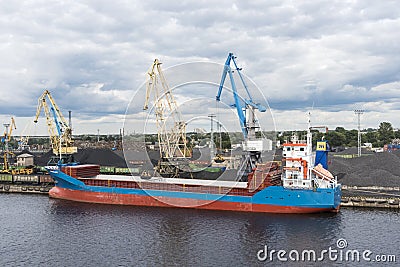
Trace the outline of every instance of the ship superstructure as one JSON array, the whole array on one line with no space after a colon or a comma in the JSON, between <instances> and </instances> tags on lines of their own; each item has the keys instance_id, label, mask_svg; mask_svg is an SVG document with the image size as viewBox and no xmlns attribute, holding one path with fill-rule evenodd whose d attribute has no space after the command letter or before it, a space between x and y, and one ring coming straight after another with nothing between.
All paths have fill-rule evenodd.
<instances>
[{"instance_id":1,"label":"ship superstructure","mask_svg":"<svg viewBox=\"0 0 400 267\"><path fill-rule=\"evenodd\" d=\"M301 188L305 189L320 188L333 188L338 186L337 180L326 168L327 155L329 147L327 141L317 141L317 153L313 153L312 148L312 135L310 129L307 132L307 140L299 140L296 135L293 135L290 142L283 144L283 152L282 156L283 170L282 178L283 186L287 188Z\"/></svg>"}]
</instances>

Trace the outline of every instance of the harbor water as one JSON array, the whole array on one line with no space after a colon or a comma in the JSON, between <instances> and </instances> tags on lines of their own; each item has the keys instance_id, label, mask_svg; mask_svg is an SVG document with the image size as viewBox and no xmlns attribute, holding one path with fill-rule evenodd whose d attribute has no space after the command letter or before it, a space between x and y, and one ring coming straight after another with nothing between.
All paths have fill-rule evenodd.
<instances>
[{"instance_id":1,"label":"harbor water","mask_svg":"<svg viewBox=\"0 0 400 267\"><path fill-rule=\"evenodd\" d=\"M44 195L0 194L0 224L1 228L0 251L0 266L267 266L291 265L300 266L336 266L396 266L400 263L399 232L400 214L397 210L383 209L368 209L342 208L339 213L298 215L260 214L169 208L100 205L51 199ZM350 257L354 250L359 252L360 259ZM316 252L316 260L311 256L310 251ZM278 250L286 251L278 257Z\"/></svg>"}]
</instances>

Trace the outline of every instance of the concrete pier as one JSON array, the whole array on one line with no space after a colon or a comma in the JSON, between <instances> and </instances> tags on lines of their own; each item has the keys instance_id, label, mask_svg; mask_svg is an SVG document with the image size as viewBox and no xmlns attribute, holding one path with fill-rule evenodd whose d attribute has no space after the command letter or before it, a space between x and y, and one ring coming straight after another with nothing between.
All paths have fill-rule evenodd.
<instances>
[{"instance_id":1,"label":"concrete pier","mask_svg":"<svg viewBox=\"0 0 400 267\"><path fill-rule=\"evenodd\" d=\"M342 196L341 207L358 207L377 208L381 208L400 209L400 187L396 187L360 186L350 186L342 185Z\"/></svg>"},{"instance_id":2,"label":"concrete pier","mask_svg":"<svg viewBox=\"0 0 400 267\"><path fill-rule=\"evenodd\" d=\"M396 209L400 209L400 199L398 198L375 198L358 196L354 196L352 197L342 197L341 206L342 207L357 207L378 208L385 208Z\"/></svg>"},{"instance_id":3,"label":"concrete pier","mask_svg":"<svg viewBox=\"0 0 400 267\"><path fill-rule=\"evenodd\" d=\"M41 194L48 194L49 190L54 186L52 185L33 185L13 184L0 184L0 193L22 193Z\"/></svg>"}]
</instances>

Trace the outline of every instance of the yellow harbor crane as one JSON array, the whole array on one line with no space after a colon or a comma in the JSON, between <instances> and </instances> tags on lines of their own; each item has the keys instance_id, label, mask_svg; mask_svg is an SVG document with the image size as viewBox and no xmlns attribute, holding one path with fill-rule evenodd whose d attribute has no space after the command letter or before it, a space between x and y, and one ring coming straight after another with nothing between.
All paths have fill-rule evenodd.
<instances>
[{"instance_id":1,"label":"yellow harbor crane","mask_svg":"<svg viewBox=\"0 0 400 267\"><path fill-rule=\"evenodd\" d=\"M8 141L6 143L7 145L10 140L11 140L12 132L12 131L16 129L16 125L15 121L13 117L11 117L11 123L5 123L3 124L5 127L6 128L4 134L4 141ZM9 131L8 129L9 127Z\"/></svg>"},{"instance_id":2,"label":"yellow harbor crane","mask_svg":"<svg viewBox=\"0 0 400 267\"><path fill-rule=\"evenodd\" d=\"M156 117L157 131L160 150L161 159L181 159L190 157L190 150L188 149L186 135L186 123L182 119L177 104L171 91L166 81L165 77L161 68L161 64L158 59L155 59L147 74L149 75L146 84L146 96L143 110L148 110L149 100L152 93L154 97L154 110Z\"/></svg>"},{"instance_id":3,"label":"yellow harbor crane","mask_svg":"<svg viewBox=\"0 0 400 267\"><path fill-rule=\"evenodd\" d=\"M15 121L13 117L11 117L11 123L4 123L5 128L4 138L3 136L2 141L4 144L3 164L3 168L4 169L0 170L0 173L6 173L15 175L16 174L32 174L33 172L33 166L31 166L15 168L14 166L10 166L9 160L9 156L14 156L15 154L11 151L9 151L8 143L11 141L12 132L16 129L16 125Z\"/></svg>"},{"instance_id":4,"label":"yellow harbor crane","mask_svg":"<svg viewBox=\"0 0 400 267\"><path fill-rule=\"evenodd\" d=\"M12 132L16 129L16 125L15 121L13 117L11 117L11 123L6 123L2 124L5 126L5 131L3 136L2 141L4 144L4 152L3 157L4 163L2 172L9 172L9 155L14 155L13 153L9 151L8 143L11 141Z\"/></svg>"},{"instance_id":5,"label":"yellow harbor crane","mask_svg":"<svg viewBox=\"0 0 400 267\"><path fill-rule=\"evenodd\" d=\"M42 109L44 110L45 117L52 148L54 154L61 157L63 155L71 155L77 152L77 147L73 146L72 134L72 130L68 124L54 100L49 91L45 90L38 100L37 112L35 117L34 122L37 123Z\"/></svg>"}]
</instances>

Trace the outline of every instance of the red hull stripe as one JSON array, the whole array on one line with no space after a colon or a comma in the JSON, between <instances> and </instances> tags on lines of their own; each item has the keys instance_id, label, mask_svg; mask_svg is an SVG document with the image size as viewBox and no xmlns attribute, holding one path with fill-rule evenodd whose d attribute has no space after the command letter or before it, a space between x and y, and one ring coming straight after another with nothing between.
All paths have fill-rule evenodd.
<instances>
[{"instance_id":1,"label":"red hull stripe","mask_svg":"<svg viewBox=\"0 0 400 267\"><path fill-rule=\"evenodd\" d=\"M191 208L201 209L220 210L239 211L254 212L277 213L314 213L326 211L335 211L335 210L323 208L308 208L259 204L246 203L215 201L211 202L203 200L195 199L177 198L161 197L155 198L150 196L146 196L131 194L114 194L98 192L90 192L53 187L49 193L50 197L82 202L108 204L127 205L145 206L168 207Z\"/></svg>"}]
</instances>

